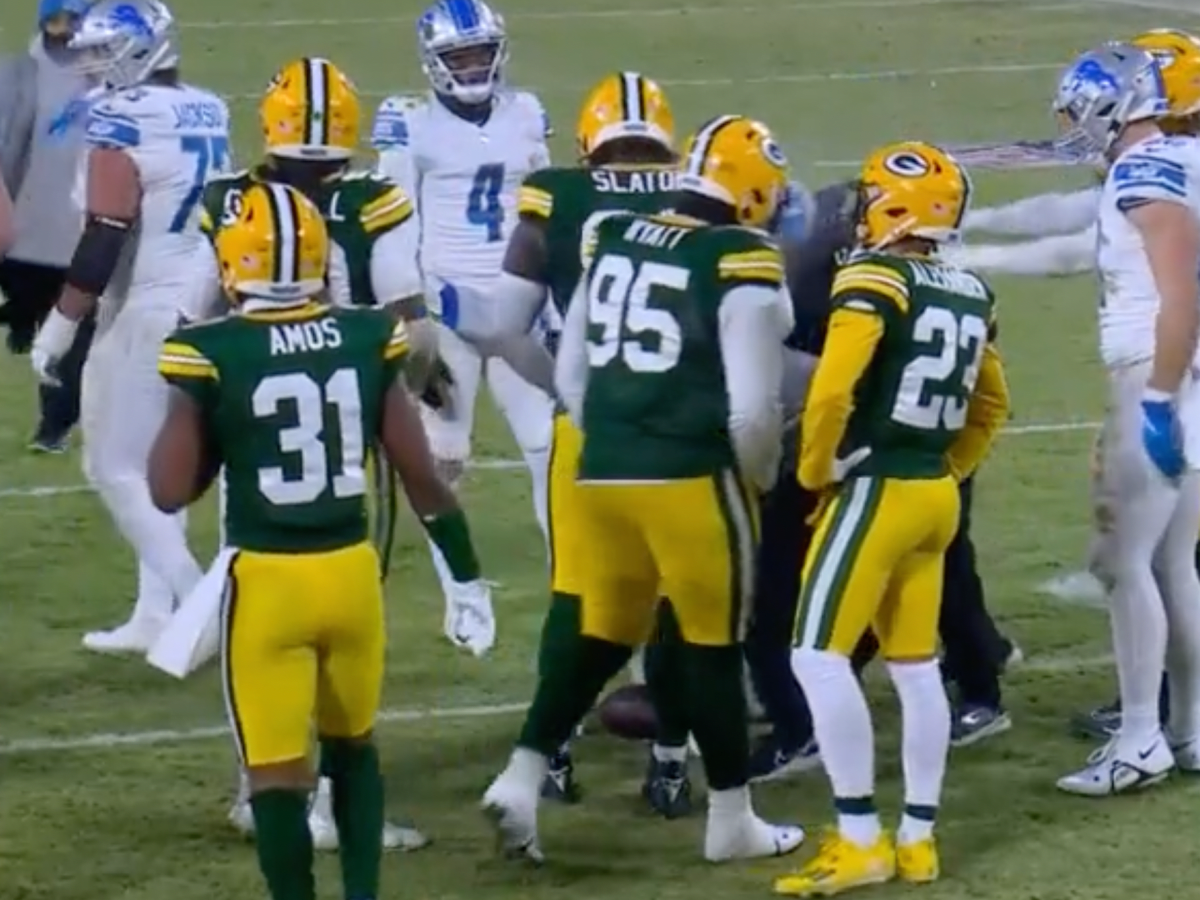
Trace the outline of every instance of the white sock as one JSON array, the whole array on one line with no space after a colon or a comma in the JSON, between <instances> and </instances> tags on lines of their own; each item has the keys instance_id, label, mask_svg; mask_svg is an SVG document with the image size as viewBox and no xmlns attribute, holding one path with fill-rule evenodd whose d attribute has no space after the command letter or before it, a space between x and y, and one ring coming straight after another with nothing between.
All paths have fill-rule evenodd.
<instances>
[{"instance_id":1,"label":"white sock","mask_svg":"<svg viewBox=\"0 0 1200 900\"><path fill-rule=\"evenodd\" d=\"M755 815L752 805L749 785L721 790L708 790L708 820L732 820Z\"/></svg>"},{"instance_id":2,"label":"white sock","mask_svg":"<svg viewBox=\"0 0 1200 900\"><path fill-rule=\"evenodd\" d=\"M950 742L951 719L948 701L937 661L930 661L909 663L889 662L887 668L900 700L902 715L902 759L905 788L905 813L901 822L899 837L900 843L911 843L931 837L935 813L940 802Z\"/></svg>"},{"instance_id":3,"label":"white sock","mask_svg":"<svg viewBox=\"0 0 1200 900\"><path fill-rule=\"evenodd\" d=\"M1159 694L1166 653L1167 634L1166 617L1161 598L1147 561L1143 571L1135 572L1128 566L1118 573L1116 585L1110 595L1110 620L1122 708L1122 723L1118 738L1119 744L1130 752L1140 751L1160 735L1159 708Z\"/></svg>"},{"instance_id":4,"label":"white sock","mask_svg":"<svg viewBox=\"0 0 1200 900\"><path fill-rule=\"evenodd\" d=\"M525 747L517 747L513 751L508 765L502 777L506 776L512 779L525 790L537 795L548 772L548 758L539 753Z\"/></svg>"},{"instance_id":5,"label":"white sock","mask_svg":"<svg viewBox=\"0 0 1200 900\"><path fill-rule=\"evenodd\" d=\"M655 743L652 746L652 756L657 762L664 763L669 762L686 763L688 756L688 749L686 744L679 747L674 747L666 746Z\"/></svg>"},{"instance_id":6,"label":"white sock","mask_svg":"<svg viewBox=\"0 0 1200 900\"><path fill-rule=\"evenodd\" d=\"M875 844L881 833L879 818L874 806L874 753L873 728L865 697L848 658L832 652L799 648L792 651L792 667L810 705L816 742L820 749L822 762L831 782L838 814L839 830L844 837L861 846L868 847Z\"/></svg>"},{"instance_id":7,"label":"white sock","mask_svg":"<svg viewBox=\"0 0 1200 900\"><path fill-rule=\"evenodd\" d=\"M174 605L174 600L169 584L144 562L138 561L138 581L137 594L132 620L162 621L171 615Z\"/></svg>"},{"instance_id":8,"label":"white sock","mask_svg":"<svg viewBox=\"0 0 1200 900\"><path fill-rule=\"evenodd\" d=\"M311 796L309 815L333 821L332 796L332 781L328 778L323 776L318 778L316 792Z\"/></svg>"}]
</instances>

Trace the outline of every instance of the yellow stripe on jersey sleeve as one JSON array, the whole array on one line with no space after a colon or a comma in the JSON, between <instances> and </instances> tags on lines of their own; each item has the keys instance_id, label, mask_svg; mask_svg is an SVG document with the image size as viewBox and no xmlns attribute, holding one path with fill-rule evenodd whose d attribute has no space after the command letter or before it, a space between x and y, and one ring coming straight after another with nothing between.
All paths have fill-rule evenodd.
<instances>
[{"instance_id":1,"label":"yellow stripe on jersey sleeve","mask_svg":"<svg viewBox=\"0 0 1200 900\"><path fill-rule=\"evenodd\" d=\"M546 219L550 218L553 208L553 195L543 189L529 185L522 185L519 190L517 203L518 213L531 215Z\"/></svg>"},{"instance_id":2,"label":"yellow stripe on jersey sleeve","mask_svg":"<svg viewBox=\"0 0 1200 900\"><path fill-rule=\"evenodd\" d=\"M408 329L403 321L398 321L392 331L388 341L383 350L383 358L387 361L394 361L402 358L408 353L409 347Z\"/></svg>"},{"instance_id":3,"label":"yellow stripe on jersey sleeve","mask_svg":"<svg viewBox=\"0 0 1200 900\"><path fill-rule=\"evenodd\" d=\"M778 250L765 248L755 250L731 253L722 256L718 262L718 277L724 280L741 280L761 282L767 282L773 285L781 285L784 280L784 266L782 256Z\"/></svg>"},{"instance_id":4,"label":"yellow stripe on jersey sleeve","mask_svg":"<svg viewBox=\"0 0 1200 900\"><path fill-rule=\"evenodd\" d=\"M859 293L881 298L893 304L903 313L907 312L910 300L908 287L901 275L889 267L864 262L849 265L838 272L833 283L832 295L835 300L843 294Z\"/></svg>"},{"instance_id":5,"label":"yellow stripe on jersey sleeve","mask_svg":"<svg viewBox=\"0 0 1200 900\"><path fill-rule=\"evenodd\" d=\"M207 208L201 205L199 213L199 227L202 233L211 236L215 233L215 224L213 219Z\"/></svg>"},{"instance_id":6,"label":"yellow stripe on jersey sleeve","mask_svg":"<svg viewBox=\"0 0 1200 900\"><path fill-rule=\"evenodd\" d=\"M364 205L360 213L360 223L365 233L372 234L386 230L404 223L413 215L413 204L400 187L392 187L377 198Z\"/></svg>"},{"instance_id":7,"label":"yellow stripe on jersey sleeve","mask_svg":"<svg viewBox=\"0 0 1200 900\"><path fill-rule=\"evenodd\" d=\"M165 377L170 377L217 381L219 377L216 366L194 347L181 342L168 340L163 346L158 357L158 372Z\"/></svg>"}]
</instances>

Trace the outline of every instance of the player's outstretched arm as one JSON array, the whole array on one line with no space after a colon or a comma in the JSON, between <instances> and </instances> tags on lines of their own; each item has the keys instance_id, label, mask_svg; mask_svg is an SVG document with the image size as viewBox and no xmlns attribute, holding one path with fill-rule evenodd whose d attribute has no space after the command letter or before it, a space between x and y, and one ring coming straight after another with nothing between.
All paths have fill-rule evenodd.
<instances>
[{"instance_id":1,"label":"player's outstretched arm","mask_svg":"<svg viewBox=\"0 0 1200 900\"><path fill-rule=\"evenodd\" d=\"M398 379L392 383L385 396L380 438L388 461L400 479L410 504L432 540L442 552L455 581L459 583L475 582L480 578L480 567L471 538L467 521L452 490L438 475L419 414L407 392Z\"/></svg>"},{"instance_id":2,"label":"player's outstretched arm","mask_svg":"<svg viewBox=\"0 0 1200 900\"><path fill-rule=\"evenodd\" d=\"M1010 404L1007 382L1000 354L994 344L990 343L985 347L977 380L969 402L965 424L947 454L947 460L952 476L961 481L970 476L986 456L1009 414Z\"/></svg>"},{"instance_id":3,"label":"player's outstretched arm","mask_svg":"<svg viewBox=\"0 0 1200 900\"><path fill-rule=\"evenodd\" d=\"M966 231L983 231L995 234L1035 238L1081 231L1095 223L1098 215L1100 188L1090 188L1074 192L1042 194L995 207L968 210L963 224Z\"/></svg>"},{"instance_id":4,"label":"player's outstretched arm","mask_svg":"<svg viewBox=\"0 0 1200 900\"><path fill-rule=\"evenodd\" d=\"M194 398L178 387L171 387L166 418L153 444L147 464L147 475L151 498L155 506L164 513L174 513L199 499L210 487L220 469L220 458L211 451L205 430L201 407Z\"/></svg>"},{"instance_id":5,"label":"player's outstretched arm","mask_svg":"<svg viewBox=\"0 0 1200 900\"><path fill-rule=\"evenodd\" d=\"M952 264L974 270L1025 276L1067 276L1095 270L1096 229L1095 225L1074 234L1056 236L1009 244L987 245L968 245L944 248L942 257Z\"/></svg>"}]
</instances>

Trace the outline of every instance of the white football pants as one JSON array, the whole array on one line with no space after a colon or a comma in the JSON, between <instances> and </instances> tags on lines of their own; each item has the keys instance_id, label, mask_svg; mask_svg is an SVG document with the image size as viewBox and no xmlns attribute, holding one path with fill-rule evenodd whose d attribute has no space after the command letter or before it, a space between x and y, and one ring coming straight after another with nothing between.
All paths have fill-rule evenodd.
<instances>
[{"instance_id":1,"label":"white football pants","mask_svg":"<svg viewBox=\"0 0 1200 900\"><path fill-rule=\"evenodd\" d=\"M1190 469L1177 485L1169 483L1152 464L1143 447L1141 399L1150 370L1149 363L1110 371L1110 401L1101 439L1098 468L1093 484L1097 518L1104 528L1092 547L1092 570L1108 589L1112 633L1123 711L1120 741L1128 752L1140 752L1159 736L1158 699L1161 674L1166 669L1172 694L1172 733L1182 741L1200 736L1200 587L1194 556L1200 531L1200 473ZM1189 387L1180 401L1180 415L1188 445L1200 437L1200 418L1195 411L1196 387ZM1191 467L1200 457L1189 451Z\"/></svg>"},{"instance_id":2,"label":"white football pants","mask_svg":"<svg viewBox=\"0 0 1200 900\"><path fill-rule=\"evenodd\" d=\"M506 420L530 471L535 515L544 536L547 531L547 492L549 453L552 429L553 402L544 392L525 381L499 358L483 358L476 349L448 328L438 323L439 352L454 377L451 416L445 416L422 405L422 414L433 455L440 460L464 464L470 457L475 404L481 380L485 377L494 401ZM453 583L440 552L430 543L431 551L444 591Z\"/></svg>"},{"instance_id":3,"label":"white football pants","mask_svg":"<svg viewBox=\"0 0 1200 900\"><path fill-rule=\"evenodd\" d=\"M97 334L83 369L81 391L81 421L84 474L105 504L119 532L134 549L139 565L138 594L133 617L162 620L170 616L175 603L181 601L201 578L202 571L187 547L185 515L164 515L152 504L146 474L148 455L167 412L168 385L157 372L157 359L163 341L177 326L177 312L171 309L139 309L126 307Z\"/></svg>"}]
</instances>

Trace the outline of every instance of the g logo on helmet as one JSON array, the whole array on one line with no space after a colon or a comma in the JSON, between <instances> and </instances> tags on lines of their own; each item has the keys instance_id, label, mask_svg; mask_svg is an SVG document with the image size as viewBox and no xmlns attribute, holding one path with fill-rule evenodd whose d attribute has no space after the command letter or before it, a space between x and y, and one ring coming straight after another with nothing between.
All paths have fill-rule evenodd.
<instances>
[{"instance_id":1,"label":"g logo on helmet","mask_svg":"<svg viewBox=\"0 0 1200 900\"><path fill-rule=\"evenodd\" d=\"M930 163L922 155L909 151L902 151L892 154L885 159L883 165L886 170L898 176L909 178L916 178L928 174L931 170Z\"/></svg>"},{"instance_id":2,"label":"g logo on helmet","mask_svg":"<svg viewBox=\"0 0 1200 900\"><path fill-rule=\"evenodd\" d=\"M766 160L774 166L780 169L786 169L789 165L786 157L774 140L768 136L764 136L761 140L760 146L762 154Z\"/></svg>"}]
</instances>

